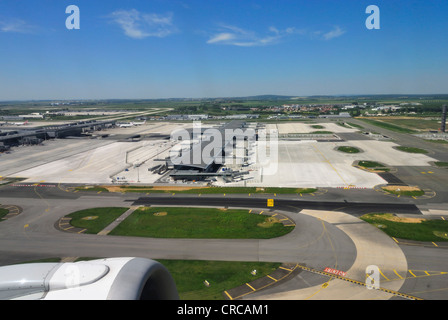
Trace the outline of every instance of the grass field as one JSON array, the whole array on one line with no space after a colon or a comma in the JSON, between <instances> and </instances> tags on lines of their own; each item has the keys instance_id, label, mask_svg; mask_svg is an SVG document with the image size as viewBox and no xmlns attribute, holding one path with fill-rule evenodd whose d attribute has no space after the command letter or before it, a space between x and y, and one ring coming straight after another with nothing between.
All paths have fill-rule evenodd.
<instances>
[{"instance_id":1,"label":"grass field","mask_svg":"<svg viewBox=\"0 0 448 320\"><path fill-rule=\"evenodd\" d=\"M0 221L5 220L3 219L9 212L9 210L1 208L0 209Z\"/></svg>"},{"instance_id":2,"label":"grass field","mask_svg":"<svg viewBox=\"0 0 448 320\"><path fill-rule=\"evenodd\" d=\"M75 190L80 191L100 192L108 192L108 189L104 188L105 187L95 186L84 186L82 187L76 187Z\"/></svg>"},{"instance_id":3,"label":"grass field","mask_svg":"<svg viewBox=\"0 0 448 320\"><path fill-rule=\"evenodd\" d=\"M448 168L448 162L435 162L435 164L436 166L441 167Z\"/></svg>"},{"instance_id":4,"label":"grass field","mask_svg":"<svg viewBox=\"0 0 448 320\"><path fill-rule=\"evenodd\" d=\"M405 152L409 153L426 154L428 153L428 151L420 148L404 146L399 146L394 149L396 149Z\"/></svg>"},{"instance_id":5,"label":"grass field","mask_svg":"<svg viewBox=\"0 0 448 320\"><path fill-rule=\"evenodd\" d=\"M269 221L267 217L263 215L249 214L247 210L232 210L209 208L152 208L142 208L135 211L111 232L110 235L131 236L162 238L184 238L207 239L267 239L282 236L292 231L294 227L286 227L277 221Z\"/></svg>"},{"instance_id":6,"label":"grass field","mask_svg":"<svg viewBox=\"0 0 448 320\"><path fill-rule=\"evenodd\" d=\"M448 241L448 220L436 220L420 218L409 219L396 217L392 214L386 213L373 213L362 216L361 219L379 228L392 237L411 240L422 241Z\"/></svg>"},{"instance_id":7,"label":"grass field","mask_svg":"<svg viewBox=\"0 0 448 320\"><path fill-rule=\"evenodd\" d=\"M432 139L428 139L424 140L432 143L443 144L448 144L448 141L446 140L436 139L430 140Z\"/></svg>"},{"instance_id":8,"label":"grass field","mask_svg":"<svg viewBox=\"0 0 448 320\"><path fill-rule=\"evenodd\" d=\"M169 270L175 281L179 294L181 300L224 300L223 292L234 288L269 274L279 267L282 263L244 262L205 261L168 260L157 260L161 263ZM251 274L251 270L258 270L255 276ZM204 283L205 279L209 284L208 288Z\"/></svg>"},{"instance_id":9,"label":"grass field","mask_svg":"<svg viewBox=\"0 0 448 320\"><path fill-rule=\"evenodd\" d=\"M376 120L363 118L359 118L359 120L361 120L369 124L375 125L375 126L389 130L396 132L403 133L407 133L411 134L414 133L418 133L415 130L399 126L389 122L385 122L382 120Z\"/></svg>"},{"instance_id":10,"label":"grass field","mask_svg":"<svg viewBox=\"0 0 448 320\"><path fill-rule=\"evenodd\" d=\"M83 210L72 213L67 216L73 219L70 222L72 226L81 228L86 229L85 233L92 234L96 234L102 230L130 208L121 208L108 207L104 208L95 208Z\"/></svg>"},{"instance_id":11,"label":"grass field","mask_svg":"<svg viewBox=\"0 0 448 320\"><path fill-rule=\"evenodd\" d=\"M377 162L371 161L359 161L358 165L369 168L381 168L386 167L382 164Z\"/></svg>"},{"instance_id":12,"label":"grass field","mask_svg":"<svg viewBox=\"0 0 448 320\"><path fill-rule=\"evenodd\" d=\"M379 120L395 126L402 127L402 128L414 131L420 131L439 130L441 126L441 121L430 118L416 117L418 118L406 118L388 117L386 118L382 118Z\"/></svg>"},{"instance_id":13,"label":"grass field","mask_svg":"<svg viewBox=\"0 0 448 320\"><path fill-rule=\"evenodd\" d=\"M361 152L358 148L347 146L341 146L337 148L337 150L342 152L349 153L357 153Z\"/></svg>"},{"instance_id":14,"label":"grass field","mask_svg":"<svg viewBox=\"0 0 448 320\"><path fill-rule=\"evenodd\" d=\"M384 165L380 163L373 161L368 161L364 160L358 162L358 166L371 170L375 171L388 172L391 170Z\"/></svg>"},{"instance_id":15,"label":"grass field","mask_svg":"<svg viewBox=\"0 0 448 320\"><path fill-rule=\"evenodd\" d=\"M424 191L417 187L399 186L389 186L385 187L382 187L383 190L387 192L395 195L411 197L416 197L424 195L425 193Z\"/></svg>"}]
</instances>

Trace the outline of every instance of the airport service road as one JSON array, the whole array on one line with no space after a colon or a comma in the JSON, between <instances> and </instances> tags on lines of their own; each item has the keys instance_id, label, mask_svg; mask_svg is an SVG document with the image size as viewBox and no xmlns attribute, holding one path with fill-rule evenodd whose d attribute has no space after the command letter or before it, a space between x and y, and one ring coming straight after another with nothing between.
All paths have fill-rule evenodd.
<instances>
[{"instance_id":1,"label":"airport service road","mask_svg":"<svg viewBox=\"0 0 448 320\"><path fill-rule=\"evenodd\" d=\"M381 203L377 201L382 195L374 192L366 194L365 199L376 200L367 203L347 201L348 195L357 198L362 190L340 190L329 192L319 201L284 195L276 197L274 210L289 216L296 225L294 231L284 237L267 240L209 240L179 239L154 239L76 234L58 231L54 226L58 219L74 211L92 207L146 205L170 205L248 208L255 210L272 210L266 207L266 197L253 197L238 195L213 196L183 195L95 194L65 192L63 186L58 185L51 187L22 187L4 186L0 188L0 203L20 206L24 212L0 224L0 236L2 243L0 250L0 265L48 257L98 257L137 256L155 259L181 259L296 262L319 271L329 267L348 272L346 277L363 283L365 279L365 267L370 264L378 265L387 278L381 281L382 287L428 299L435 297L447 298L448 278L443 272L448 258L447 250L440 248L436 250L418 246L412 247L399 245L377 229L359 220L356 216L367 212L382 211L386 208L404 213L418 214L419 210L413 203L397 202ZM367 290L361 285L301 270L288 281L256 293L247 298L282 299L387 299L394 297L388 292ZM436 282L436 276L418 277L405 277L406 272L419 270L440 271Z\"/></svg>"}]
</instances>

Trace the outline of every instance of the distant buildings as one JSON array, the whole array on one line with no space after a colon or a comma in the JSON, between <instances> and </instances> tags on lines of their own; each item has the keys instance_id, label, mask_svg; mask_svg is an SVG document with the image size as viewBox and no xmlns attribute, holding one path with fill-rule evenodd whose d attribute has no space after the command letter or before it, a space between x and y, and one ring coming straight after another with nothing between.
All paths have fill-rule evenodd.
<instances>
[{"instance_id":1,"label":"distant buildings","mask_svg":"<svg viewBox=\"0 0 448 320\"><path fill-rule=\"evenodd\" d=\"M351 118L351 117L350 113L346 112L342 112L338 114L321 115L319 115L319 118Z\"/></svg>"}]
</instances>

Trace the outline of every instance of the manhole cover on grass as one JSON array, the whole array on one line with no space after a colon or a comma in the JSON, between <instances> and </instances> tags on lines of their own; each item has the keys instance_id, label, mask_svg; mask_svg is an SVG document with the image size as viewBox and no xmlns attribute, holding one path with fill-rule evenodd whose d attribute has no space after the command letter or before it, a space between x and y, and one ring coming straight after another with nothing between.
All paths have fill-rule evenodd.
<instances>
[{"instance_id":1,"label":"manhole cover on grass","mask_svg":"<svg viewBox=\"0 0 448 320\"><path fill-rule=\"evenodd\" d=\"M89 216L82 218L82 220L94 220L98 218L98 216Z\"/></svg>"},{"instance_id":2,"label":"manhole cover on grass","mask_svg":"<svg viewBox=\"0 0 448 320\"><path fill-rule=\"evenodd\" d=\"M279 223L281 222L277 219L273 217L269 217L264 220L266 221L256 224L260 227L265 228L269 228L274 226L274 224Z\"/></svg>"}]
</instances>

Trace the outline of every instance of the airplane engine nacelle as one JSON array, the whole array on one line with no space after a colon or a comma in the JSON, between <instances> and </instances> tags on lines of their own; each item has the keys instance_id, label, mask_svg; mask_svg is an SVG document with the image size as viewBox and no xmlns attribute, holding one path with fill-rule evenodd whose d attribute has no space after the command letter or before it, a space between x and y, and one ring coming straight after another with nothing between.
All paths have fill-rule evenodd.
<instances>
[{"instance_id":1,"label":"airplane engine nacelle","mask_svg":"<svg viewBox=\"0 0 448 320\"><path fill-rule=\"evenodd\" d=\"M33 300L178 300L179 296L173 279L168 270L161 264L153 260L140 258L112 258L70 263L32 263L0 267L0 300L20 299Z\"/></svg>"}]
</instances>

